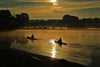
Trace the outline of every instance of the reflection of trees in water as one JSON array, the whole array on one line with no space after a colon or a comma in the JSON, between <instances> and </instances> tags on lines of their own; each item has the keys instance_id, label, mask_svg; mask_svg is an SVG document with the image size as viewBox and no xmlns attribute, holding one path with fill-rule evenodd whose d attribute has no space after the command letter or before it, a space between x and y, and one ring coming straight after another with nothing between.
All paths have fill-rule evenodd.
<instances>
[{"instance_id":1,"label":"reflection of trees in water","mask_svg":"<svg viewBox=\"0 0 100 67\"><path fill-rule=\"evenodd\" d=\"M16 37L16 41L15 39L16 43L20 43L20 44L24 45L28 42L27 38L23 37L18 38L20 37Z\"/></svg>"},{"instance_id":2,"label":"reflection of trees in water","mask_svg":"<svg viewBox=\"0 0 100 67\"><path fill-rule=\"evenodd\" d=\"M10 47L11 46L11 42L8 42L0 41L0 46L5 46Z\"/></svg>"},{"instance_id":3,"label":"reflection of trees in water","mask_svg":"<svg viewBox=\"0 0 100 67\"><path fill-rule=\"evenodd\" d=\"M27 38L23 37L1 37L0 40L0 45L6 46L10 47L12 43L17 42L15 43L19 43L23 45L24 45L28 42Z\"/></svg>"}]
</instances>

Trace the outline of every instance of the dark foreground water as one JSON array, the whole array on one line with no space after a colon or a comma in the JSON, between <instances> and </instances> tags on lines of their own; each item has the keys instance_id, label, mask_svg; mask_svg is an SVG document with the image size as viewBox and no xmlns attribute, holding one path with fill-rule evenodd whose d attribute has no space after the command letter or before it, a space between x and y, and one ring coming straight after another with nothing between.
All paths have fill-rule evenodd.
<instances>
[{"instance_id":1,"label":"dark foreground water","mask_svg":"<svg viewBox=\"0 0 100 67\"><path fill-rule=\"evenodd\" d=\"M18 49L26 51L33 53L34 53L47 56L54 57L52 58L66 59L66 60L78 63L86 65L93 65L99 62L100 62L100 56L99 58L100 54L100 31L98 30L13 30L15 31L0 32L0 44L2 45L9 46L9 47ZM68 44L66 45L64 45L60 46L53 41L56 40L60 38L61 37L63 41L64 42ZM31 36L33 33L35 37L39 39L41 40L33 40L27 39L27 36Z\"/></svg>"}]
</instances>

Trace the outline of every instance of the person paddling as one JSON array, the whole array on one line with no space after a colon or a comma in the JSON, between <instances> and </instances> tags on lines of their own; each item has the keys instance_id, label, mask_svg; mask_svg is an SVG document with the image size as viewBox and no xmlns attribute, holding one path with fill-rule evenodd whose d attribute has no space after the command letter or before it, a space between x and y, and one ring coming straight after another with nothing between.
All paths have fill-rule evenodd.
<instances>
[{"instance_id":1,"label":"person paddling","mask_svg":"<svg viewBox=\"0 0 100 67\"><path fill-rule=\"evenodd\" d=\"M32 34L31 38L34 39L34 34Z\"/></svg>"},{"instance_id":2,"label":"person paddling","mask_svg":"<svg viewBox=\"0 0 100 67\"><path fill-rule=\"evenodd\" d=\"M62 42L61 36L58 41L59 43L63 43Z\"/></svg>"}]
</instances>

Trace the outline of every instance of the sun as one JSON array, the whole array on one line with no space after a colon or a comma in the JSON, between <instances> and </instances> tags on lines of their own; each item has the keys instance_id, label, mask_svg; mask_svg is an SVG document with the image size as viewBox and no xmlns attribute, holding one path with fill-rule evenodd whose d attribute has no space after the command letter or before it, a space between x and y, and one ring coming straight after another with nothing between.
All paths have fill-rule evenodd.
<instances>
[{"instance_id":1,"label":"sun","mask_svg":"<svg viewBox=\"0 0 100 67\"><path fill-rule=\"evenodd\" d=\"M52 0L49 2L57 2L57 0Z\"/></svg>"}]
</instances>

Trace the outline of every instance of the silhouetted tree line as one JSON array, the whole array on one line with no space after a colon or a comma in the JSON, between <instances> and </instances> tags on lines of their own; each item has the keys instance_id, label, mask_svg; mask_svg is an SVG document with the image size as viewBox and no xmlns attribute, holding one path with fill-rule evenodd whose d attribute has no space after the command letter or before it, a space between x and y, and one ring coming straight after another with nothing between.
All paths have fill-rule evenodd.
<instances>
[{"instance_id":1,"label":"silhouetted tree line","mask_svg":"<svg viewBox=\"0 0 100 67\"><path fill-rule=\"evenodd\" d=\"M100 18L86 18L80 19L77 17L76 16L64 15L63 19L63 23L67 25L67 27L74 27L77 28L75 27L82 28L100 28Z\"/></svg>"},{"instance_id":2,"label":"silhouetted tree line","mask_svg":"<svg viewBox=\"0 0 100 67\"><path fill-rule=\"evenodd\" d=\"M65 15L64 15L63 19L63 23L68 27L79 27L77 26L81 25L79 18L75 16Z\"/></svg>"},{"instance_id":3,"label":"silhouetted tree line","mask_svg":"<svg viewBox=\"0 0 100 67\"><path fill-rule=\"evenodd\" d=\"M82 27L85 27L90 28L88 27L93 28L100 28L100 18L92 18L94 19L90 18L83 18L85 19L80 19L80 20Z\"/></svg>"},{"instance_id":4,"label":"silhouetted tree line","mask_svg":"<svg viewBox=\"0 0 100 67\"><path fill-rule=\"evenodd\" d=\"M100 28L100 18L87 18L79 19L78 17L69 15L65 15L64 14L63 19L59 20L61 19L55 20L42 20L44 19L40 20L30 20L29 22L29 17L27 13L15 14L13 16L9 10L0 10L0 30L5 30L14 29L27 27L31 27L31 26L35 28L33 29L48 29L49 27L53 27L51 28L55 29L55 27L60 27L60 28L64 27L75 28Z\"/></svg>"},{"instance_id":5,"label":"silhouetted tree line","mask_svg":"<svg viewBox=\"0 0 100 67\"><path fill-rule=\"evenodd\" d=\"M62 20L31 20L30 24L32 24L28 26L34 26L35 27L39 26L40 28L44 28L44 29L48 27L62 27L75 28L100 28L100 18L86 18L80 19L77 17L76 16L64 15Z\"/></svg>"},{"instance_id":6,"label":"silhouetted tree line","mask_svg":"<svg viewBox=\"0 0 100 67\"><path fill-rule=\"evenodd\" d=\"M35 30L36 29L47 29L50 27L55 28L55 27L59 27L63 26L61 22L63 21L61 20L30 20L27 24L26 26L29 27L33 26ZM37 27L38 27L39 28L37 28Z\"/></svg>"},{"instance_id":7,"label":"silhouetted tree line","mask_svg":"<svg viewBox=\"0 0 100 67\"><path fill-rule=\"evenodd\" d=\"M0 31L5 30L7 30L19 28L25 25L25 24L29 19L28 14L26 13L16 14L13 16L9 10L0 10Z\"/></svg>"}]
</instances>

